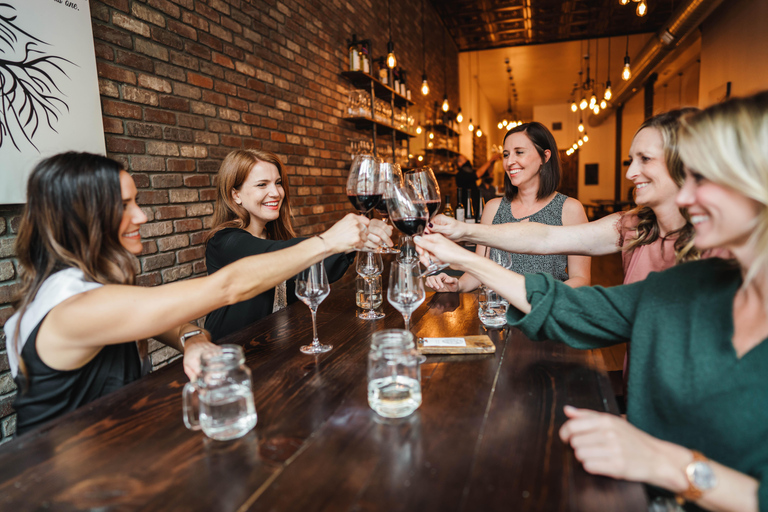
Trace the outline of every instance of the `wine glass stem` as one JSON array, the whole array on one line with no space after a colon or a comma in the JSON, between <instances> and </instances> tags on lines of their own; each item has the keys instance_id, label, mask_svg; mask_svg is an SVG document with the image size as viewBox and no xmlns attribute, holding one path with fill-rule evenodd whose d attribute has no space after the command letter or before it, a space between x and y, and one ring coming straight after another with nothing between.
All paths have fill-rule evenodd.
<instances>
[{"instance_id":1,"label":"wine glass stem","mask_svg":"<svg viewBox=\"0 0 768 512\"><path fill-rule=\"evenodd\" d=\"M411 314L409 313L403 313L404 322L406 331L410 331L410 322Z\"/></svg>"},{"instance_id":2,"label":"wine glass stem","mask_svg":"<svg viewBox=\"0 0 768 512\"><path fill-rule=\"evenodd\" d=\"M313 328L313 338L312 345L316 346L319 345L319 341L317 333L316 320L316 309L314 308L310 308L312 320Z\"/></svg>"}]
</instances>

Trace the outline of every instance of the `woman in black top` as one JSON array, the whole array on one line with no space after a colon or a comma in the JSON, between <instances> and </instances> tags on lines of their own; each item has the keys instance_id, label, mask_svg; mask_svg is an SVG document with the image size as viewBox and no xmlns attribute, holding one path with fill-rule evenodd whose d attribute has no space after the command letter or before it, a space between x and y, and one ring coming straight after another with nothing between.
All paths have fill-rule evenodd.
<instances>
[{"instance_id":1,"label":"woman in black top","mask_svg":"<svg viewBox=\"0 0 768 512\"><path fill-rule=\"evenodd\" d=\"M214 212L213 227L207 236L206 263L209 274L213 274L227 265L247 256L271 252L295 245L305 239L297 237L292 225L286 171L278 156L268 151L252 150L237 150L230 153L223 161L218 174L218 194ZM206 327L215 341L250 324L259 319L296 301L293 279L288 279L262 293L243 302L222 307L209 314L206 320ZM330 282L340 279L354 260L354 253L332 255L324 261ZM369 226L369 244L376 244L382 242L390 243L391 228L380 221L374 219Z\"/></svg>"}]
</instances>

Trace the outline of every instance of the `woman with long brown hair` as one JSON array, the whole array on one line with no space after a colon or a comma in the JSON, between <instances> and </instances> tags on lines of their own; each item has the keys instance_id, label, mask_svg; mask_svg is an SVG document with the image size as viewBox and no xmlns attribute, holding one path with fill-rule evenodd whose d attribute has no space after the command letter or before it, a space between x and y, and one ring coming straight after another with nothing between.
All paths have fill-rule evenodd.
<instances>
[{"instance_id":1,"label":"woman with long brown hair","mask_svg":"<svg viewBox=\"0 0 768 512\"><path fill-rule=\"evenodd\" d=\"M134 257L143 250L139 230L148 219L136 202L137 191L132 178L118 162L102 156L84 153L65 153L45 159L36 166L28 180L27 200L16 241L21 283L13 316L5 323L11 369L20 391L13 405L17 415L17 433L23 433L140 378L146 357L146 340L150 336L184 353L184 370L191 379L197 374L201 352L213 348L208 333L189 322L225 305L240 302L261 293L332 253L347 251L362 245L366 239L368 219L349 214L323 235L278 252L243 259L212 276L148 288L133 286L136 264Z\"/></svg>"},{"instance_id":2,"label":"woman with long brown hair","mask_svg":"<svg viewBox=\"0 0 768 512\"><path fill-rule=\"evenodd\" d=\"M297 236L292 226L288 180L285 168L277 155L267 151L250 149L232 151L223 161L218 173L217 194L212 227L206 238L206 262L209 274L213 274L231 263L248 256L272 252L296 245L305 239ZM217 340L248 325L253 322L296 301L293 280L288 279L254 297L239 303L222 307L210 313L206 320L206 327L211 333L213 340ZM330 282L340 279L354 260L354 253L333 255L324 260ZM381 242L391 243L389 237L392 228L374 219L369 225L369 243L371 247Z\"/></svg>"}]
</instances>

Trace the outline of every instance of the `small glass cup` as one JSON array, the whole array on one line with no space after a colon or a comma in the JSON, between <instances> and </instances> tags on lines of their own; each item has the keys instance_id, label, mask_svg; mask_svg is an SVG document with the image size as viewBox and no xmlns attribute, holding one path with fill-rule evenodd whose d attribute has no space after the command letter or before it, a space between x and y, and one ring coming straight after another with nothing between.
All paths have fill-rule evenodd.
<instances>
[{"instance_id":1,"label":"small glass cup","mask_svg":"<svg viewBox=\"0 0 768 512\"><path fill-rule=\"evenodd\" d=\"M419 353L416 349L413 335L409 331L398 329L381 330L373 334L368 360L368 401L371 408L379 415L389 418L401 418L412 414L422 403L420 379Z\"/></svg>"},{"instance_id":2,"label":"small glass cup","mask_svg":"<svg viewBox=\"0 0 768 512\"><path fill-rule=\"evenodd\" d=\"M356 311L356 316L361 319L368 320L375 320L383 318L385 314L377 310L381 305L383 301L382 292L382 283L381 274L368 276L358 275L356 279L356 305L364 311Z\"/></svg>"},{"instance_id":3,"label":"small glass cup","mask_svg":"<svg viewBox=\"0 0 768 512\"><path fill-rule=\"evenodd\" d=\"M255 410L250 369L246 366L242 347L235 345L221 345L219 349L206 352L201 356L201 371L196 381L187 383L183 390L183 415L185 426L191 430L201 430L210 438L222 441L234 439L241 437L251 430L257 423L257 415Z\"/></svg>"},{"instance_id":4,"label":"small glass cup","mask_svg":"<svg viewBox=\"0 0 768 512\"><path fill-rule=\"evenodd\" d=\"M480 288L478 315L483 325L489 329L494 329L503 328L507 322L506 315L508 306L508 302L500 295L491 289L484 286Z\"/></svg>"}]
</instances>

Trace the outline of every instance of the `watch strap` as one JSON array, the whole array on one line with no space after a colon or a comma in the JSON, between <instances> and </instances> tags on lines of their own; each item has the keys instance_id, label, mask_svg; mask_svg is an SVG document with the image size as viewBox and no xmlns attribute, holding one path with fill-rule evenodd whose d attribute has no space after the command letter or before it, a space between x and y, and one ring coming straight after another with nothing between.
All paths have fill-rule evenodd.
<instances>
[{"instance_id":1,"label":"watch strap","mask_svg":"<svg viewBox=\"0 0 768 512\"><path fill-rule=\"evenodd\" d=\"M196 330L189 331L181 335L179 339L181 344L182 348L186 348L185 347L186 340L192 337L203 333L204 332L200 329L196 329Z\"/></svg>"}]
</instances>

